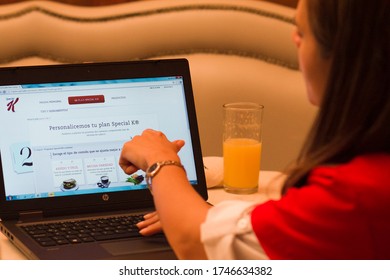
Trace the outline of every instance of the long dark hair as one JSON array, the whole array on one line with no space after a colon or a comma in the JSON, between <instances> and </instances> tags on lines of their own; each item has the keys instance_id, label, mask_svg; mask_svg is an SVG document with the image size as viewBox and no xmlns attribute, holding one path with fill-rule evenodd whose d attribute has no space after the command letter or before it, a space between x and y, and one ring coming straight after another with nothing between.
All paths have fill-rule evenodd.
<instances>
[{"instance_id":1,"label":"long dark hair","mask_svg":"<svg viewBox=\"0 0 390 280\"><path fill-rule=\"evenodd\" d=\"M291 168L283 189L283 193L291 186L300 187L305 183L308 173L315 167L321 165L332 165L347 162L357 155L380 152L385 153L390 153L390 92L389 88L390 72L389 66L390 60L390 0L307 0L308 20L315 37L321 49L321 54L332 59L332 64L326 87L318 113L311 130L296 162Z\"/></svg>"}]
</instances>

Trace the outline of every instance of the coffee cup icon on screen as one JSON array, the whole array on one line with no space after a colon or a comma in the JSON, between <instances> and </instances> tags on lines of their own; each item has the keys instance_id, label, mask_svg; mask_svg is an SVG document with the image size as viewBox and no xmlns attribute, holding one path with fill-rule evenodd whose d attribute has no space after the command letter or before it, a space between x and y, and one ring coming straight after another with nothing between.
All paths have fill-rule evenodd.
<instances>
[{"instance_id":1,"label":"coffee cup icon on screen","mask_svg":"<svg viewBox=\"0 0 390 280\"><path fill-rule=\"evenodd\" d=\"M107 176L101 176L100 178L100 182L97 183L98 187L103 188L108 188L110 184L109 177Z\"/></svg>"}]
</instances>

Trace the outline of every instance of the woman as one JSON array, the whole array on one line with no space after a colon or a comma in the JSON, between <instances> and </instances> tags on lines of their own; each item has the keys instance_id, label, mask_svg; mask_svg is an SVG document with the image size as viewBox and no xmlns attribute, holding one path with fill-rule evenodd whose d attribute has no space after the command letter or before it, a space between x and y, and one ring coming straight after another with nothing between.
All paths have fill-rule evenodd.
<instances>
[{"instance_id":1,"label":"woman","mask_svg":"<svg viewBox=\"0 0 390 280\"><path fill-rule=\"evenodd\" d=\"M154 213L147 215L139 225L142 234L148 235L160 230L160 222L169 241L179 258L294 259L390 259L390 154L390 86L389 82L390 16L390 0L301 0L298 5L296 17L297 28L292 37L297 46L300 66L306 84L309 101L320 108L318 115L296 164L289 171L281 199L258 205L244 202L225 202L211 207L198 196L189 184L184 171L179 165L165 165L153 179L153 193L158 216ZM170 142L161 132L146 130L142 135L125 144L120 161L121 166L129 175L140 168L145 170L156 162L170 160L181 163L177 153L185 143L180 140ZM170 185L170 178L175 178L176 185Z\"/></svg>"}]
</instances>

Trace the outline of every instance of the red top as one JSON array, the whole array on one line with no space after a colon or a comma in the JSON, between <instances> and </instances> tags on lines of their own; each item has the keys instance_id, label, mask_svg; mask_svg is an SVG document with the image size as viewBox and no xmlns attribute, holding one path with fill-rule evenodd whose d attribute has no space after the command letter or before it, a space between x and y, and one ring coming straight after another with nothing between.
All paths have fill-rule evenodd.
<instances>
[{"instance_id":1,"label":"red top","mask_svg":"<svg viewBox=\"0 0 390 280\"><path fill-rule=\"evenodd\" d=\"M356 157L348 163L331 167L322 166L314 169L310 174L306 185L301 188L290 188L285 195L279 201L269 201L256 207L252 213L252 226L261 245L270 259L390 259L390 154L377 154Z\"/></svg>"}]
</instances>

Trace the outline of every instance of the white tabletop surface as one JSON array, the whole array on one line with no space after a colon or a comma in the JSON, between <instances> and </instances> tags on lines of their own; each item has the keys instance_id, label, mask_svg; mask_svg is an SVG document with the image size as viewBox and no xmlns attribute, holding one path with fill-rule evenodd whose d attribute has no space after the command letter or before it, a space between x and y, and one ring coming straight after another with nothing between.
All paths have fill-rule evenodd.
<instances>
[{"instance_id":1,"label":"white tabletop surface","mask_svg":"<svg viewBox=\"0 0 390 280\"><path fill-rule=\"evenodd\" d=\"M280 188L283 177L280 172L268 171L260 171L259 186L258 192L248 195L241 195L233 194L225 192L223 188L219 187L209 188L208 191L209 197L208 201L212 204L216 204L221 201L234 199L236 200L257 201L260 203L264 202L270 199L278 199L280 196ZM7 237L0 233L0 259L9 260L25 260L26 258L7 238Z\"/></svg>"}]
</instances>

